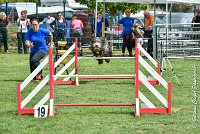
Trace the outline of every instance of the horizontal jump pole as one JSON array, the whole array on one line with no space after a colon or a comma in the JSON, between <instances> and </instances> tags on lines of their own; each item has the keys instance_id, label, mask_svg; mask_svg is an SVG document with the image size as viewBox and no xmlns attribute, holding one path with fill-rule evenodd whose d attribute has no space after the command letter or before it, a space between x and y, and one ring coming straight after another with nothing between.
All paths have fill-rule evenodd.
<instances>
[{"instance_id":1,"label":"horizontal jump pole","mask_svg":"<svg viewBox=\"0 0 200 134\"><path fill-rule=\"evenodd\" d=\"M134 59L136 57L77 57L80 59Z\"/></svg>"},{"instance_id":2,"label":"horizontal jump pole","mask_svg":"<svg viewBox=\"0 0 200 134\"><path fill-rule=\"evenodd\" d=\"M135 77L135 75L54 75L54 77L77 77L81 79L134 79Z\"/></svg>"},{"instance_id":3,"label":"horizontal jump pole","mask_svg":"<svg viewBox=\"0 0 200 134\"><path fill-rule=\"evenodd\" d=\"M176 25L174 26L181 25L189 25L190 26L194 24L194 23L180 23L182 24L178 23L174 23L172 24L168 24L168 26L172 25L170 26ZM156 24L156 26L166 26L165 24ZM199 25L198 24L200 25L200 23L195 23L195 24ZM162 27L164 28L166 27Z\"/></svg>"},{"instance_id":4,"label":"horizontal jump pole","mask_svg":"<svg viewBox=\"0 0 200 134\"><path fill-rule=\"evenodd\" d=\"M105 104L101 103L97 104L99 103L95 104L54 104L54 106L135 106L135 104L129 103L110 103L106 104L105 102Z\"/></svg>"},{"instance_id":5,"label":"horizontal jump pole","mask_svg":"<svg viewBox=\"0 0 200 134\"><path fill-rule=\"evenodd\" d=\"M132 77L81 77L83 78L79 78L79 80L97 80L110 79L128 79L132 80L136 78Z\"/></svg>"}]
</instances>

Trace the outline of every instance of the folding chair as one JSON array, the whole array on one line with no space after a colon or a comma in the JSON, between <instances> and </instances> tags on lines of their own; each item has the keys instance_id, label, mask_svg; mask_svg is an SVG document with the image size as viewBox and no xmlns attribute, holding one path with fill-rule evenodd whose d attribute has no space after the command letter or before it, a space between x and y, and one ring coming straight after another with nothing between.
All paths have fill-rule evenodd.
<instances>
[{"instance_id":1,"label":"folding chair","mask_svg":"<svg viewBox=\"0 0 200 134\"><path fill-rule=\"evenodd\" d=\"M67 41L58 41L57 43L57 47L58 47L56 51L55 61L57 61L67 50L66 45L67 47ZM64 65L65 67L65 65L67 62L67 61L65 58L60 64ZM57 66L54 71L54 74L56 74L56 71L57 67L60 67L58 66ZM69 74L67 69L66 68L66 73Z\"/></svg>"}]
</instances>

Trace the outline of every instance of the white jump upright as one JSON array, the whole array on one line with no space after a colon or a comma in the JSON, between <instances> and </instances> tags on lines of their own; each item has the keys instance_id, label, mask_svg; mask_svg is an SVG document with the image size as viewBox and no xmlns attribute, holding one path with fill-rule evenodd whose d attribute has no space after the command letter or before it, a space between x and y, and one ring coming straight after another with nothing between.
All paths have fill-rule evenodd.
<instances>
[{"instance_id":1,"label":"white jump upright","mask_svg":"<svg viewBox=\"0 0 200 134\"><path fill-rule=\"evenodd\" d=\"M54 69L73 51L76 47L75 47L77 43L75 43L54 63L52 54L53 52L53 48L51 46L49 49L49 56L47 56L33 72L21 83L19 82L17 83L18 95L18 115L27 114L33 114L34 112L34 108L25 108L25 107L42 88L50 81L50 91L46 93L46 95L35 105L44 105L50 98L50 110L49 108L50 113L48 114L53 115L52 110L53 99L52 99L54 95L53 92L54 84L61 84L59 83L66 84L72 84L76 85L76 81L72 81L68 79L71 79L67 77L62 80L58 81L54 81L58 78L53 78L54 73ZM49 73L29 94L22 101L22 92L29 83L49 62ZM75 60L78 60L78 55L76 52L75 55L60 71L58 71L56 75L60 75L64 73L68 67L75 63ZM73 75L76 74L77 69L73 69L69 74L69 75ZM52 84L53 81L53 86Z\"/></svg>"},{"instance_id":2,"label":"white jump upright","mask_svg":"<svg viewBox=\"0 0 200 134\"><path fill-rule=\"evenodd\" d=\"M171 104L172 104L171 100L172 88L172 84L171 82L167 82L161 77L160 72L160 64L155 61L139 44L136 45L135 56L135 74L136 76L135 81L136 101L135 99L136 105L135 116L140 116L140 114L147 113L171 113ZM164 109L163 107L158 107L158 108L146 97L144 95L140 90L139 88L141 84L145 85L148 90L164 105ZM157 90L156 90L152 84L158 84L160 83L167 91L168 96L166 100ZM140 52L141 52L156 66L158 66L158 70L157 72L140 56ZM148 73L149 72L152 75L155 80L154 81L148 80L148 78L144 75L140 69L140 66L144 67ZM141 99L145 106L146 107L142 107L140 103L140 101ZM137 43L137 39L136 38L136 43Z\"/></svg>"},{"instance_id":3,"label":"white jump upright","mask_svg":"<svg viewBox=\"0 0 200 134\"><path fill-rule=\"evenodd\" d=\"M69 81L70 77L66 77L65 79L69 80L67 81L57 81L55 80L59 77L54 77L54 69L53 54L54 53L50 52L49 57L50 57L49 59L50 75L50 105L49 116L54 116L55 112L54 111L55 104L54 106L54 85L59 84L68 84L72 85L72 84L77 86L79 85L78 78L79 77L75 77L75 81ZM76 37L75 42L75 44L71 47L70 48L72 49L67 50L70 52L74 50L75 48L75 56L71 59L74 59L70 61L60 70L65 70L73 63L75 63L75 69L68 75L77 75L78 71L78 41ZM58 72L56 75L60 76L63 74ZM62 62L64 59L64 58L62 59L57 60ZM52 52L52 49L51 50ZM66 59L66 56L65 57Z\"/></svg>"}]
</instances>

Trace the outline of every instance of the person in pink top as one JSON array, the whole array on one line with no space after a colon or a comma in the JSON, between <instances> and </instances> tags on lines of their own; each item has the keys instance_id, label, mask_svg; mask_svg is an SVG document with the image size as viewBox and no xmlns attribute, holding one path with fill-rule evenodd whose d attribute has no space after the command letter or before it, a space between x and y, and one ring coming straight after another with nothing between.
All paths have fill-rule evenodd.
<instances>
[{"instance_id":1,"label":"person in pink top","mask_svg":"<svg viewBox=\"0 0 200 134\"><path fill-rule=\"evenodd\" d=\"M82 31L83 25L82 21L78 19L76 15L73 15L71 23L72 32L76 33L76 32L80 34L79 36L83 35Z\"/></svg>"},{"instance_id":2,"label":"person in pink top","mask_svg":"<svg viewBox=\"0 0 200 134\"><path fill-rule=\"evenodd\" d=\"M83 25L82 21L78 19L76 15L73 15L72 20L70 25L71 27L71 35L74 39L77 38L78 38L78 43L79 41L78 45L79 43L79 48L81 52L81 56L82 55L81 42L81 37L83 34L82 30L83 26Z\"/></svg>"}]
</instances>

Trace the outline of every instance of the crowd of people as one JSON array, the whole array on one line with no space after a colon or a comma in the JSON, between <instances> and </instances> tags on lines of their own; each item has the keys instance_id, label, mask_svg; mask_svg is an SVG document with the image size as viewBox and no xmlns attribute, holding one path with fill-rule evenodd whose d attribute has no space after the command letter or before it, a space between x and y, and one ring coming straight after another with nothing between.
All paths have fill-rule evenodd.
<instances>
[{"instance_id":1,"label":"crowd of people","mask_svg":"<svg viewBox=\"0 0 200 134\"><path fill-rule=\"evenodd\" d=\"M57 41L65 41L66 39L66 34L67 22L65 18L63 17L62 12L57 12L57 16L55 18L50 16L50 14L47 14L46 18L44 18L44 20L40 22L36 19L33 19L31 23L30 19L27 16L27 10L22 10L20 16L17 20L18 29L17 31L18 49L18 53L20 54L24 53L25 54L30 53L30 58L29 62L30 64L30 72L32 72L39 66L40 62L40 60L44 58L47 53L48 47L48 45L52 46L54 44L57 51ZM0 43L3 43L4 47L4 53L8 53L8 41L7 28L9 24L9 22L4 12L0 12ZM75 14L72 19L71 24L72 32L74 37L79 37L83 35L82 31L83 25L82 21L77 18ZM42 71L40 71L33 80L42 80L43 76L42 75ZM42 24L45 23L47 28L47 29L40 28L39 24L40 25Z\"/></svg>"},{"instance_id":2,"label":"crowd of people","mask_svg":"<svg viewBox=\"0 0 200 134\"><path fill-rule=\"evenodd\" d=\"M17 33L18 45L18 53L20 54L24 53L25 54L30 53L30 71L33 72L38 65L40 60L46 55L47 51L47 44L54 44L57 50L56 41L66 41L66 31L67 23L61 12L58 12L55 18L48 14L44 20L40 22L36 19L33 19L31 23L30 20L27 16L27 12L25 9L21 14L17 21L18 29ZM144 12L145 23L144 24L144 31L139 28L138 24L134 22L134 20L131 16L131 10L126 8L125 13L126 16L122 18L116 23L118 26L123 28L122 35L123 40L122 47L122 56L125 56L125 48L127 48L130 57L134 56L133 51L132 51L135 45L135 41L134 38L137 37L140 44L143 45L143 38L145 34L148 35L148 40L147 51L153 58L153 39L152 34L154 21L154 17L147 11ZM4 47L4 53L8 53L8 44L7 39L8 41L7 28L9 23L4 12L0 12L0 43L2 43ZM80 40L80 38L83 34L82 27L83 29L83 22L78 19L76 15L74 15L70 24L71 30L71 36L76 37ZM107 19L103 17L103 12L98 12L97 16L97 20L96 29L96 34L95 32L96 37L103 37L103 32L108 26L109 28L109 23ZM192 23L200 23L200 9L196 9L196 16L193 16ZM42 80L42 71L33 79L38 80ZM38 28L40 27L38 26L44 23L46 24L47 29Z\"/></svg>"}]
</instances>

